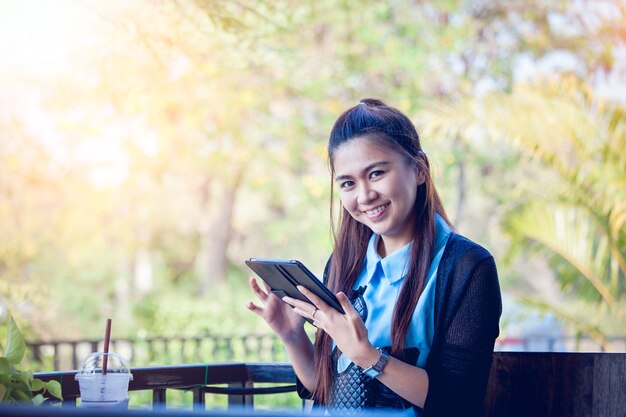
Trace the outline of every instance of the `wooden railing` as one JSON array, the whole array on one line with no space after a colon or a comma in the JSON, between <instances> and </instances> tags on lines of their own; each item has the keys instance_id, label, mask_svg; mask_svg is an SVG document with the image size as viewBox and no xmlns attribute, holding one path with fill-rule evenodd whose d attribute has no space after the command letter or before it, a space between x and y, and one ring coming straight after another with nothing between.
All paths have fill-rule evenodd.
<instances>
[{"instance_id":1,"label":"wooden railing","mask_svg":"<svg viewBox=\"0 0 626 417\"><path fill-rule=\"evenodd\" d=\"M193 392L193 410L205 409L205 394L210 393L228 395L228 407L253 407L255 395L275 394L295 391L295 374L291 366L285 363L226 363L224 364L199 364L157 367L148 367L130 368L133 378L129 385L129 391L152 391L152 406L158 408L165 407L167 403L167 390L184 390ZM61 382L64 406L76 406L77 400L80 396L79 386L75 379L76 371L63 372L39 373L34 376L45 381L54 380ZM289 384L256 388L254 383Z\"/></svg>"},{"instance_id":2,"label":"wooden railing","mask_svg":"<svg viewBox=\"0 0 626 417\"><path fill-rule=\"evenodd\" d=\"M214 335L209 334L191 337L177 336L169 337L159 336L113 339L110 349L122 355L133 366L154 366L166 363L218 362L234 361L257 362L279 362L288 360L279 339L270 334L232 335ZM29 354L34 361L45 369L59 370L80 369L83 359L93 352L102 351L102 339L86 339L84 340L60 340L27 342ZM548 337L534 337L504 338L496 340L496 350L509 351L519 351L572 352L576 351L599 352L604 351L605 347L588 338ZM626 337L607 337L608 351L626 351Z\"/></svg>"},{"instance_id":3,"label":"wooden railing","mask_svg":"<svg viewBox=\"0 0 626 417\"><path fill-rule=\"evenodd\" d=\"M493 359L485 403L485 417L623 417L626 412L626 353L557 353L523 352L496 352ZM194 391L194 409L205 409L204 394L209 393L227 394L229 407L242 406L252 409L254 396L269 393L289 392L294 390L295 375L289 364L230 363L138 368L131 369L134 377L129 390L152 390L153 406L165 405L168 389L182 389ZM55 372L35 375L45 380L55 379L61 382L66 405L75 405L79 395L78 386L74 378L75 372ZM262 382L289 385L257 389L254 384ZM220 384L227 386L221 387L214 386Z\"/></svg>"},{"instance_id":4,"label":"wooden railing","mask_svg":"<svg viewBox=\"0 0 626 417\"><path fill-rule=\"evenodd\" d=\"M221 336L209 334L191 337L177 336L172 337L158 336L127 338L118 338L111 340L110 350L120 354L133 366L143 366L160 365L165 361L173 363L244 361L265 362L279 362L287 359L283 348L278 338L270 334L258 334ZM28 351L35 362L43 365L45 369L61 370L80 369L83 360L92 352L102 351L104 342L100 339L86 339L82 340L27 341Z\"/></svg>"}]
</instances>

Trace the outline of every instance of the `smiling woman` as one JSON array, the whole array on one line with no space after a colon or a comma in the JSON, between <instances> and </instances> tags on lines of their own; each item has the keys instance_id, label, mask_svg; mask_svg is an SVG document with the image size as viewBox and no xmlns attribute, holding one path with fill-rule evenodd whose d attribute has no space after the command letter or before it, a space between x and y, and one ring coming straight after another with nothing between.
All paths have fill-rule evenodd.
<instances>
[{"instance_id":1,"label":"smiling woman","mask_svg":"<svg viewBox=\"0 0 626 417\"><path fill-rule=\"evenodd\" d=\"M249 304L248 308L262 317L282 340L297 374L300 395L341 414L360 412L368 408L395 408L416 416L462 415L477 416L481 413L501 309L501 298L494 258L482 247L455 233L448 219L430 174L430 167L414 125L403 113L379 100L365 99L339 116L330 134L328 152L333 182L339 189L341 212L338 227L335 231L335 246L324 274L324 281L335 294L345 313L335 310L306 288L299 289L310 302L288 297L281 302L272 292L265 292L251 279L250 286L263 305ZM318 328L314 346L303 329L304 317Z\"/></svg>"}]
</instances>

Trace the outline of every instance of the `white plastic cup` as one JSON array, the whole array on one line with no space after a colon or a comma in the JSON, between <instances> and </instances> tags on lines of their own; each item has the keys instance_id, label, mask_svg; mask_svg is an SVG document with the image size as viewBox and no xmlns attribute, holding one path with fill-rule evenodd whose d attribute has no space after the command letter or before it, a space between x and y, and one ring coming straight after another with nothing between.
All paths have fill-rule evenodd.
<instances>
[{"instance_id":1,"label":"white plastic cup","mask_svg":"<svg viewBox=\"0 0 626 417\"><path fill-rule=\"evenodd\" d=\"M108 373L107 374L79 375L75 376L78 381L81 395L81 404L87 407L106 407L110 406L121 405L128 400L127 393L131 374L127 373Z\"/></svg>"},{"instance_id":2,"label":"white plastic cup","mask_svg":"<svg viewBox=\"0 0 626 417\"><path fill-rule=\"evenodd\" d=\"M120 356L112 352L106 354L98 352L91 354L85 361L81 370L76 374L75 378L79 384L81 399L81 405L85 407L101 408L106 407L118 407L127 408L128 404L128 389L130 380L132 380L132 375L124 359ZM107 357L108 364L106 375L102 371L102 363L105 356Z\"/></svg>"}]
</instances>

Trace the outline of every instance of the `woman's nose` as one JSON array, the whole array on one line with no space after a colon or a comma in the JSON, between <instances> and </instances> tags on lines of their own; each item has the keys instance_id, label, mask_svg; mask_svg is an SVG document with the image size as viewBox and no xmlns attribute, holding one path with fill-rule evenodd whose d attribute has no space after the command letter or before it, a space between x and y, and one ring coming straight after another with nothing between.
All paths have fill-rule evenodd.
<instances>
[{"instance_id":1,"label":"woman's nose","mask_svg":"<svg viewBox=\"0 0 626 417\"><path fill-rule=\"evenodd\" d=\"M376 199L377 198L377 194L375 190L371 188L366 186L363 186L359 188L358 199L358 203L361 204L366 204Z\"/></svg>"}]
</instances>

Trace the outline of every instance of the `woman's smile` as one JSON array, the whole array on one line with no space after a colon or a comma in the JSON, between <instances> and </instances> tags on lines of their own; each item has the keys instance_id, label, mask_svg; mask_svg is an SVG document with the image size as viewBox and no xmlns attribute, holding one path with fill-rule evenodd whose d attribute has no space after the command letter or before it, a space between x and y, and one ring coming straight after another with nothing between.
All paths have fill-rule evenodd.
<instances>
[{"instance_id":1,"label":"woman's smile","mask_svg":"<svg viewBox=\"0 0 626 417\"><path fill-rule=\"evenodd\" d=\"M379 206L372 209L365 210L363 211L367 216L370 220L377 220L381 218L386 212L386 210L389 205L388 203Z\"/></svg>"}]
</instances>

